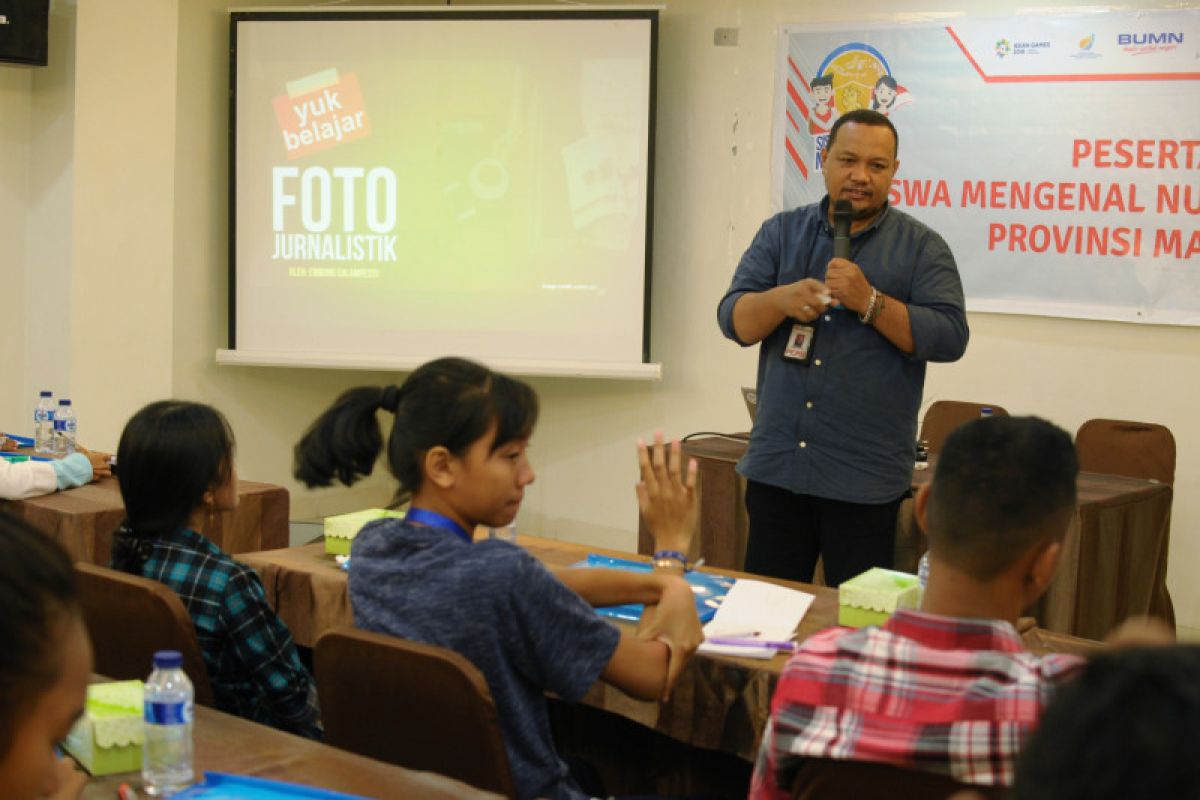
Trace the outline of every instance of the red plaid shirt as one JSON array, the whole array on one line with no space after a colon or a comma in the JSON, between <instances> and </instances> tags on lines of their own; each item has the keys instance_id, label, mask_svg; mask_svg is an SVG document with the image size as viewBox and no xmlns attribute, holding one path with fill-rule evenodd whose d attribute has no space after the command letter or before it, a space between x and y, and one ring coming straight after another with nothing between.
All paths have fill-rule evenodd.
<instances>
[{"instance_id":1,"label":"red plaid shirt","mask_svg":"<svg viewBox=\"0 0 1200 800\"><path fill-rule=\"evenodd\" d=\"M1020 747L1035 725L1057 682L1074 674L1084 661L1073 655L1036 656L1026 651L1011 624L996 620L953 618L912 611L898 611L884 626L859 629L833 628L809 637L786 664L772 701L772 714L764 735L749 794L752 799L789 798L792 779L805 757L884 762L943 774L963 782L990 785L1010 785Z\"/></svg>"}]
</instances>

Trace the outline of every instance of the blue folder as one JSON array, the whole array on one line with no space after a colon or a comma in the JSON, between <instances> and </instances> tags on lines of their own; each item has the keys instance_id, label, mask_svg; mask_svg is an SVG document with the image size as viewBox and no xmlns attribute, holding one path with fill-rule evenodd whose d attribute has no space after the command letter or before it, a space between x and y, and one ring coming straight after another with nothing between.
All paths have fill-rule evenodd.
<instances>
[{"instance_id":1,"label":"blue folder","mask_svg":"<svg viewBox=\"0 0 1200 800\"><path fill-rule=\"evenodd\" d=\"M204 781L174 795L175 800L281 800L287 798L318 798L324 800L368 800L368 798L285 782L206 771Z\"/></svg>"},{"instance_id":2,"label":"blue folder","mask_svg":"<svg viewBox=\"0 0 1200 800\"><path fill-rule=\"evenodd\" d=\"M698 615L701 622L708 622L714 615L736 579L730 577L692 571L685 573L684 577L693 589ZM646 562L623 559L589 553L585 561L577 562L576 567L621 569L639 572L650 572L654 567ZM599 614L612 618L630 621L639 621L644 607L640 604L625 604L595 609Z\"/></svg>"}]
</instances>

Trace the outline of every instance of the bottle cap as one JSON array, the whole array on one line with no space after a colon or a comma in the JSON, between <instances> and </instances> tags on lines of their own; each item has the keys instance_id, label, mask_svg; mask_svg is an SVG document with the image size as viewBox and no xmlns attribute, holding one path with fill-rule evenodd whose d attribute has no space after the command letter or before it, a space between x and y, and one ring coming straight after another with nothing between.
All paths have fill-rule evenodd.
<instances>
[{"instance_id":1,"label":"bottle cap","mask_svg":"<svg viewBox=\"0 0 1200 800\"><path fill-rule=\"evenodd\" d=\"M181 668L182 664L182 656L180 651L172 650L163 650L154 652L153 661L154 668L159 669L174 669Z\"/></svg>"},{"instance_id":2,"label":"bottle cap","mask_svg":"<svg viewBox=\"0 0 1200 800\"><path fill-rule=\"evenodd\" d=\"M71 400L67 399L60 399L59 401L59 405L62 406L70 406L71 404Z\"/></svg>"},{"instance_id":3,"label":"bottle cap","mask_svg":"<svg viewBox=\"0 0 1200 800\"><path fill-rule=\"evenodd\" d=\"M47 390L42 390L38 393L40 397L50 397L52 396L52 392Z\"/></svg>"}]
</instances>

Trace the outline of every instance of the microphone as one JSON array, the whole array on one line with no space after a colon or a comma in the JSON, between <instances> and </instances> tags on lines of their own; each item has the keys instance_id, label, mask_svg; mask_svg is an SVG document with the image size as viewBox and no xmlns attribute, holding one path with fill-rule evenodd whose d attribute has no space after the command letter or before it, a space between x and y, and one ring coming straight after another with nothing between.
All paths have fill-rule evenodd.
<instances>
[{"instance_id":1,"label":"microphone","mask_svg":"<svg viewBox=\"0 0 1200 800\"><path fill-rule=\"evenodd\" d=\"M850 228L853 211L850 201L845 199L840 199L835 202L833 214L834 226L833 257L850 260Z\"/></svg>"}]
</instances>

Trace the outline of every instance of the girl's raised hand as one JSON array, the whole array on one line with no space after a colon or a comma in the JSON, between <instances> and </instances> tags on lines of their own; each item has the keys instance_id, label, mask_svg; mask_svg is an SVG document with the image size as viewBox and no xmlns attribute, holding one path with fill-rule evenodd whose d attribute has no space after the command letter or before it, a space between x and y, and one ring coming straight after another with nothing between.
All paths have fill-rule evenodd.
<instances>
[{"instance_id":1,"label":"girl's raised hand","mask_svg":"<svg viewBox=\"0 0 1200 800\"><path fill-rule=\"evenodd\" d=\"M637 445L640 480L636 487L639 509L654 539L656 550L673 550L683 553L688 553L698 513L695 494L698 467L695 459L690 459L685 476L682 469L682 448L679 440L672 440L669 449L664 445L662 431L656 431L652 449L639 439Z\"/></svg>"}]
</instances>

